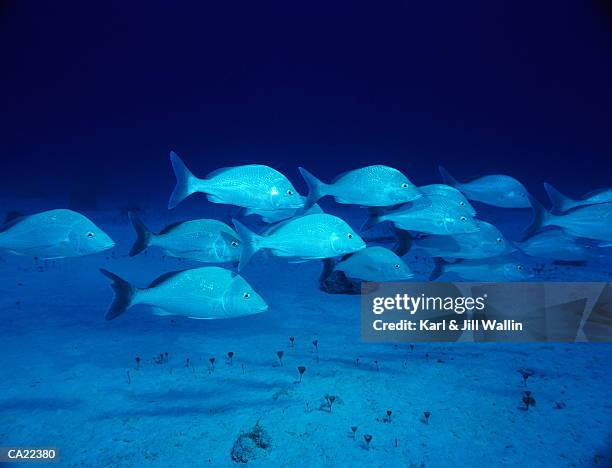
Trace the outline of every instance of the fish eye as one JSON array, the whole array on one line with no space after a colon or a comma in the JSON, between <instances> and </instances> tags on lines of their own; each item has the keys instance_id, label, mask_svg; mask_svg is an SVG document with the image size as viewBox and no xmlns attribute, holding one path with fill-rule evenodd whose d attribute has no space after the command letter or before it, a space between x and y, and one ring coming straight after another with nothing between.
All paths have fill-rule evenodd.
<instances>
[{"instance_id":1,"label":"fish eye","mask_svg":"<svg viewBox=\"0 0 612 468\"><path fill-rule=\"evenodd\" d=\"M231 242L231 246L235 247L238 246L238 242L234 240L234 241Z\"/></svg>"},{"instance_id":2,"label":"fish eye","mask_svg":"<svg viewBox=\"0 0 612 468\"><path fill-rule=\"evenodd\" d=\"M517 266L518 270L523 270L523 269L522 265L519 265Z\"/></svg>"},{"instance_id":3,"label":"fish eye","mask_svg":"<svg viewBox=\"0 0 612 468\"><path fill-rule=\"evenodd\" d=\"M503 239L501 238L497 238L496 241L498 243L502 243L503 241Z\"/></svg>"},{"instance_id":4,"label":"fish eye","mask_svg":"<svg viewBox=\"0 0 612 468\"><path fill-rule=\"evenodd\" d=\"M94 233L90 231L90 232L87 233L87 237L89 238L93 238L95 234Z\"/></svg>"},{"instance_id":5,"label":"fish eye","mask_svg":"<svg viewBox=\"0 0 612 468\"><path fill-rule=\"evenodd\" d=\"M465 206L465 203L462 201L460 201L459 205L461 206Z\"/></svg>"},{"instance_id":6,"label":"fish eye","mask_svg":"<svg viewBox=\"0 0 612 468\"><path fill-rule=\"evenodd\" d=\"M393 266L397 269L401 268L400 267L400 265L398 264L396 264Z\"/></svg>"},{"instance_id":7,"label":"fish eye","mask_svg":"<svg viewBox=\"0 0 612 468\"><path fill-rule=\"evenodd\" d=\"M352 239L353 238L353 234L352 233L348 233L347 235L348 239Z\"/></svg>"},{"instance_id":8,"label":"fish eye","mask_svg":"<svg viewBox=\"0 0 612 468\"><path fill-rule=\"evenodd\" d=\"M288 193L286 194L290 196L293 195L293 191L290 189L289 190L288 189L286 193Z\"/></svg>"},{"instance_id":9,"label":"fish eye","mask_svg":"<svg viewBox=\"0 0 612 468\"><path fill-rule=\"evenodd\" d=\"M467 221L467 218L465 216L461 216L460 219L462 221Z\"/></svg>"},{"instance_id":10,"label":"fish eye","mask_svg":"<svg viewBox=\"0 0 612 468\"><path fill-rule=\"evenodd\" d=\"M408 188L408 184L406 183L402 183L401 187L404 188Z\"/></svg>"},{"instance_id":11,"label":"fish eye","mask_svg":"<svg viewBox=\"0 0 612 468\"><path fill-rule=\"evenodd\" d=\"M243 295L244 298L246 299L250 298L250 294L248 292L244 292Z\"/></svg>"}]
</instances>

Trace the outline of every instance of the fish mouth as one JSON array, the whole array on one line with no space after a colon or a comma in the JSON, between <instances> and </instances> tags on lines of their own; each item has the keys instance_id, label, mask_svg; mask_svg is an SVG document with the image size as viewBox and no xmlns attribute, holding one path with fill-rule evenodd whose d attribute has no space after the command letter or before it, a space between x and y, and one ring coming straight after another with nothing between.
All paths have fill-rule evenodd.
<instances>
[{"instance_id":1,"label":"fish mouth","mask_svg":"<svg viewBox=\"0 0 612 468\"><path fill-rule=\"evenodd\" d=\"M296 210L303 209L305 204L304 202L298 202L294 203L290 203L287 207L281 207L281 209L294 209Z\"/></svg>"}]
</instances>

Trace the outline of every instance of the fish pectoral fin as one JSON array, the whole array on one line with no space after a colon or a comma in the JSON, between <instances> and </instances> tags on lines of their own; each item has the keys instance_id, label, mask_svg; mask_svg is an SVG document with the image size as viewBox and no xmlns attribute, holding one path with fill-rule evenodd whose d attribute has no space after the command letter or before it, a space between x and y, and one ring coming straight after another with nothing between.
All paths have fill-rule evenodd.
<instances>
[{"instance_id":1,"label":"fish pectoral fin","mask_svg":"<svg viewBox=\"0 0 612 468\"><path fill-rule=\"evenodd\" d=\"M287 257L291 258L291 253L290 251L286 249L281 248L277 247L279 246L269 247L270 252L275 256Z\"/></svg>"},{"instance_id":2,"label":"fish pectoral fin","mask_svg":"<svg viewBox=\"0 0 612 468\"><path fill-rule=\"evenodd\" d=\"M347 198L338 197L334 197L336 202L343 204L352 204L352 202L351 201L346 199Z\"/></svg>"},{"instance_id":3,"label":"fish pectoral fin","mask_svg":"<svg viewBox=\"0 0 612 468\"><path fill-rule=\"evenodd\" d=\"M224 200L223 200L217 196L216 195L208 194L207 193L207 198L210 202L214 203L218 203L223 204L228 203Z\"/></svg>"},{"instance_id":4,"label":"fish pectoral fin","mask_svg":"<svg viewBox=\"0 0 612 468\"><path fill-rule=\"evenodd\" d=\"M175 315L171 313L162 308L158 307L152 307L152 313L157 316L166 316Z\"/></svg>"}]
</instances>

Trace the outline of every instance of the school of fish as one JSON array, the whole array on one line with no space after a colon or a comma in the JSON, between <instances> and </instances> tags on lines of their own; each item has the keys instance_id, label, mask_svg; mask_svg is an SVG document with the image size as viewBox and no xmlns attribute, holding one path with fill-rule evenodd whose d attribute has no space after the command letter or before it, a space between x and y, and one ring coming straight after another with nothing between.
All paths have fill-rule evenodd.
<instances>
[{"instance_id":1,"label":"school of fish","mask_svg":"<svg viewBox=\"0 0 612 468\"><path fill-rule=\"evenodd\" d=\"M221 168L201 178L194 175L176 153L170 152L170 160L177 182L167 205L170 210L196 192L204 193L210 202L240 207L243 218L258 216L267 226L257 231L242 220L232 219L232 226L215 219L197 219L171 224L157 233L151 231L135 213L128 213L137 237L128 255L135 256L149 248L159 248L167 255L216 265L165 273L143 289L102 268L101 273L110 279L115 296L106 314L106 320L114 319L136 304L147 304L156 315L180 315L195 319L221 319L261 313L268 309L266 302L238 272L263 252L292 262L322 261L323 269L319 282L323 291L338 278L350 281L409 281L415 276L410 266L402 257L410 250L431 257L434 262L431 281L447 274L473 281L520 281L529 279L533 274L522 263L521 258L531 257L560 262L583 262L603 255L612 244L612 188L597 190L577 199L568 198L548 183L543 184L553 206L547 211L516 178L505 175L488 175L464 182L457 181L443 166L439 168L444 183L417 187L399 170L381 164L344 172L329 182L323 182L304 168L298 168L309 190L305 197L300 195L286 176L265 164ZM55 209L8 220L0 229L0 249L19 255L48 259L85 256L113 248L116 242L85 215L66 209ZM508 239L494 225L477 218L477 211L470 201L501 208L532 208L534 218L519 242ZM368 218L359 230L337 216L324 212L316 202L329 195L338 203L360 206L367 210ZM368 231L387 221L396 244L391 248L366 243Z\"/></svg>"}]
</instances>

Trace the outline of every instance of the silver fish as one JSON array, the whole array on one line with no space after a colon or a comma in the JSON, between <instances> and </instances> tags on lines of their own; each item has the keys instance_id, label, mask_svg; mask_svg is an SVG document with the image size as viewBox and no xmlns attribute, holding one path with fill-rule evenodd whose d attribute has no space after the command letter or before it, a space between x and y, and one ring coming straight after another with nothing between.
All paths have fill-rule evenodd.
<instances>
[{"instance_id":1,"label":"silver fish","mask_svg":"<svg viewBox=\"0 0 612 468\"><path fill-rule=\"evenodd\" d=\"M115 297L105 317L107 321L122 315L128 308L138 304L153 306L153 313L157 315L180 315L195 319L218 319L239 317L264 312L268 307L265 302L242 277L229 270L218 267L202 267L163 274L147 287L142 289L135 287L115 274L103 269L100 270L103 275L111 279Z\"/></svg>"},{"instance_id":2,"label":"silver fish","mask_svg":"<svg viewBox=\"0 0 612 468\"><path fill-rule=\"evenodd\" d=\"M276 223L296 216L319 213L323 213L323 211L317 203L304 211L303 207L296 209L282 209L270 211L271 210L245 209L244 212L244 216L255 215L260 216L265 223ZM300 197L303 202L307 201L305 197Z\"/></svg>"},{"instance_id":3,"label":"silver fish","mask_svg":"<svg viewBox=\"0 0 612 468\"><path fill-rule=\"evenodd\" d=\"M294 259L309 260L335 257L360 250L366 247L365 243L346 222L339 218L328 214L312 214L287 220L273 226L263 235L258 235L251 231L240 222L234 219L234 225L243 243L243 250L240 260L239 269L243 268L255 252L265 249L275 256Z\"/></svg>"},{"instance_id":4,"label":"silver fish","mask_svg":"<svg viewBox=\"0 0 612 468\"><path fill-rule=\"evenodd\" d=\"M375 224L385 221L390 221L397 227L404 230L416 231L424 233L448 235L452 234L477 232L479 228L474 218L469 214L469 210L465 207L460 207L452 200L446 197L438 195L430 195L392 210L371 216L364 226L367 230Z\"/></svg>"},{"instance_id":5,"label":"silver fish","mask_svg":"<svg viewBox=\"0 0 612 468\"><path fill-rule=\"evenodd\" d=\"M300 166L299 170L308 186L309 192L305 206L306 210L324 196L333 196L338 203L347 204L353 204L365 206L390 206L408 202L420 198L421 194L408 178L398 170L384 165L374 165L346 172L338 176L329 184L324 183Z\"/></svg>"},{"instance_id":6,"label":"silver fish","mask_svg":"<svg viewBox=\"0 0 612 468\"><path fill-rule=\"evenodd\" d=\"M272 168L264 165L246 165L219 169L207 175L205 179L195 178L176 153L170 152L170 158L177 181L176 186L169 200L168 208L172 209L191 194L198 192L206 193L208 200L214 203L220 203L261 210L296 209L303 207L301 198L291 183L284 175Z\"/></svg>"},{"instance_id":7,"label":"silver fish","mask_svg":"<svg viewBox=\"0 0 612 468\"><path fill-rule=\"evenodd\" d=\"M480 231L473 233L456 234L451 236L443 235L435 235L418 238L413 240L413 248L423 250L430 256L435 257L469 259L477 259L497 257L514 252L516 248L513 243L506 239L500 231L493 225L487 222L480 220L475 220Z\"/></svg>"},{"instance_id":8,"label":"silver fish","mask_svg":"<svg viewBox=\"0 0 612 468\"><path fill-rule=\"evenodd\" d=\"M566 196L553 187L551 184L545 183L544 184L545 189L551 201L552 205L551 213L560 214L577 207L601 203L608 203L612 202L612 188L602 189L590 192L579 199L572 199Z\"/></svg>"},{"instance_id":9,"label":"silver fish","mask_svg":"<svg viewBox=\"0 0 612 468\"><path fill-rule=\"evenodd\" d=\"M605 241L609 242L612 241L612 203L603 203L576 207L564 214L558 215L547 212L541 204L532 197L531 201L533 209L533 218L532 223L526 230L523 238L526 239L543 228L549 226L555 226L559 227L569 234L574 236Z\"/></svg>"},{"instance_id":10,"label":"silver fish","mask_svg":"<svg viewBox=\"0 0 612 468\"><path fill-rule=\"evenodd\" d=\"M421 193L426 196L435 195L444 196L454 201L461 208L465 208L471 216L476 216L476 211L461 192L455 188L445 184L429 184L431 185L422 186L418 188Z\"/></svg>"},{"instance_id":11,"label":"silver fish","mask_svg":"<svg viewBox=\"0 0 612 468\"><path fill-rule=\"evenodd\" d=\"M530 256L535 257L561 261L584 261L590 258L594 258L598 256L597 245L593 245L583 239L580 239L567 234L562 229L550 229L536 234L522 242L517 244L521 251Z\"/></svg>"},{"instance_id":12,"label":"silver fish","mask_svg":"<svg viewBox=\"0 0 612 468\"><path fill-rule=\"evenodd\" d=\"M377 246L365 248L347 256L335 265L334 270L344 272L348 277L368 281L402 281L412 279L414 274L408 265L392 251L383 247Z\"/></svg>"},{"instance_id":13,"label":"silver fish","mask_svg":"<svg viewBox=\"0 0 612 468\"><path fill-rule=\"evenodd\" d=\"M444 183L454 187L461 191L468 199L478 201L490 205L505 208L530 208L529 195L525 187L517 180L512 177L505 175L490 175L479 177L469 182L462 183L458 181L443 167L439 165L439 170L442 176Z\"/></svg>"},{"instance_id":14,"label":"silver fish","mask_svg":"<svg viewBox=\"0 0 612 468\"><path fill-rule=\"evenodd\" d=\"M203 262L221 263L238 261L242 248L238 234L230 227L224 223L213 219L202 219L176 223L169 225L158 234L151 232L138 217L135 213L130 212L129 217L136 232L137 238L129 254L131 256L135 256L150 246L156 246L160 248L168 255L181 258L186 258Z\"/></svg>"},{"instance_id":15,"label":"silver fish","mask_svg":"<svg viewBox=\"0 0 612 468\"><path fill-rule=\"evenodd\" d=\"M533 273L526 268L523 264L515 260L507 258L468 260L462 260L452 263L447 262L440 258L436 258L434 270L431 272L430 280L434 280L445 274L452 273L466 280L473 281L484 281L488 282L497 281L524 281L534 276Z\"/></svg>"},{"instance_id":16,"label":"silver fish","mask_svg":"<svg viewBox=\"0 0 612 468\"><path fill-rule=\"evenodd\" d=\"M74 257L97 253L111 248L115 245L114 241L88 218L74 211L65 209L56 209L14 219L0 228L0 249L5 249L19 255L37 257L46 259Z\"/></svg>"}]
</instances>

